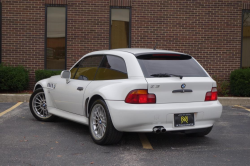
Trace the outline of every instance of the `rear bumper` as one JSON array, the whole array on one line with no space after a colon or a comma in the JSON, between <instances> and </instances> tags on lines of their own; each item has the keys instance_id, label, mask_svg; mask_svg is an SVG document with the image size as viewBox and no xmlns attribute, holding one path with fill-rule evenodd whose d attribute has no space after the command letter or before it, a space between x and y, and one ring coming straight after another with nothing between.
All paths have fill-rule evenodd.
<instances>
[{"instance_id":1,"label":"rear bumper","mask_svg":"<svg viewBox=\"0 0 250 166\"><path fill-rule=\"evenodd\" d=\"M114 126L118 131L133 132L152 132L153 127L158 126L163 126L168 131L179 131L197 129L205 128L213 126L216 119L220 118L222 111L222 106L219 101L200 102L186 103L159 104L128 104L123 101L112 101L106 100L107 105L109 109L112 120ZM193 126L178 127L174 127L174 115L179 113L194 113L195 119L195 125Z\"/></svg>"}]
</instances>

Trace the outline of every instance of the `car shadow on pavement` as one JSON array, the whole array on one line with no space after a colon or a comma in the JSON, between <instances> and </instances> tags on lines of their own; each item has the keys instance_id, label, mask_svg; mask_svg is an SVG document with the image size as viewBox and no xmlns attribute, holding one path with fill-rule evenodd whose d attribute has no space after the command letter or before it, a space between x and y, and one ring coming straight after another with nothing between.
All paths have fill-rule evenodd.
<instances>
[{"instance_id":1,"label":"car shadow on pavement","mask_svg":"<svg viewBox=\"0 0 250 166\"><path fill-rule=\"evenodd\" d=\"M63 130L66 132L75 134L85 138L88 137L93 143L94 145L94 143L91 139L90 131L88 126L75 122L65 119L58 117L57 117L53 125L57 127L58 130ZM128 145L137 146L141 147L141 143L137 133L132 133L126 132L125 133L124 132L121 141L116 144L112 145L107 145L112 147L119 146Z\"/></svg>"},{"instance_id":2,"label":"car shadow on pavement","mask_svg":"<svg viewBox=\"0 0 250 166\"><path fill-rule=\"evenodd\" d=\"M158 149L164 149L168 148L175 149L199 148L203 148L210 145L216 146L217 142L213 137L209 135L204 137L191 137L184 135L186 134L178 133L167 133L161 134L149 133L145 133L149 141L155 150ZM61 130L69 134L74 134L86 139L92 142L91 139L88 126L67 120L67 119L60 118L58 117L55 122L52 122L54 127L55 125L58 130ZM134 146L141 147L141 143L139 138L138 133L133 133L127 132L129 133L124 133L122 138L120 142L118 144L112 145L108 145L112 147L121 146Z\"/></svg>"},{"instance_id":3,"label":"car shadow on pavement","mask_svg":"<svg viewBox=\"0 0 250 166\"><path fill-rule=\"evenodd\" d=\"M66 130L77 132L77 134L86 135L86 134L90 136L89 131L88 125L87 127L86 125L75 122L65 119L58 117L57 117L55 121L56 124L57 122L58 126L60 123L60 127L64 128Z\"/></svg>"},{"instance_id":4,"label":"car shadow on pavement","mask_svg":"<svg viewBox=\"0 0 250 166\"><path fill-rule=\"evenodd\" d=\"M217 144L217 140L208 135L203 137L196 137L186 136L185 134L179 133L169 133L159 134L150 133L146 134L150 142L154 148L155 149L169 148L174 149L181 149L186 148L184 149L196 147L199 148L205 147L211 145L215 146Z\"/></svg>"}]
</instances>

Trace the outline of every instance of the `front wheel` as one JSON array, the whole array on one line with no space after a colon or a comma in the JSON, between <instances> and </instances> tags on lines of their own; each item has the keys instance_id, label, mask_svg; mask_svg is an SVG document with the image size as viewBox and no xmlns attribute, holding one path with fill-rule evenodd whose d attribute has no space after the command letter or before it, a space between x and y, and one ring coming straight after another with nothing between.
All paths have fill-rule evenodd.
<instances>
[{"instance_id":1,"label":"front wheel","mask_svg":"<svg viewBox=\"0 0 250 166\"><path fill-rule=\"evenodd\" d=\"M92 138L94 142L100 145L114 144L119 142L121 140L122 136L122 132L120 132L115 129L111 120L110 114L106 104L103 100L99 99L92 104L91 109L89 120L89 127L91 135Z\"/></svg>"},{"instance_id":2,"label":"front wheel","mask_svg":"<svg viewBox=\"0 0 250 166\"><path fill-rule=\"evenodd\" d=\"M49 113L48 113L46 100L44 91L42 90L44 89L38 89L34 91L30 98L29 104L30 108L30 110L32 114L37 120L42 121L50 121L54 120L55 116Z\"/></svg>"}]
</instances>

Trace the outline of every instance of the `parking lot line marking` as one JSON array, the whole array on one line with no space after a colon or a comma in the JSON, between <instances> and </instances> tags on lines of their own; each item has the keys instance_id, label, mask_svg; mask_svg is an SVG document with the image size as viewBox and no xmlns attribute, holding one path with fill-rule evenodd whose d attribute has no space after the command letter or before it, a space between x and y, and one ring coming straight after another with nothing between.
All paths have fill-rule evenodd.
<instances>
[{"instance_id":1,"label":"parking lot line marking","mask_svg":"<svg viewBox=\"0 0 250 166\"><path fill-rule=\"evenodd\" d=\"M235 107L239 107L244 109L250 112L250 109L247 108L242 106L236 105L235 106Z\"/></svg>"},{"instance_id":2,"label":"parking lot line marking","mask_svg":"<svg viewBox=\"0 0 250 166\"><path fill-rule=\"evenodd\" d=\"M142 145L144 149L149 149L153 150L153 148L150 143L145 134L141 133L138 134L141 141Z\"/></svg>"},{"instance_id":3,"label":"parking lot line marking","mask_svg":"<svg viewBox=\"0 0 250 166\"><path fill-rule=\"evenodd\" d=\"M16 108L24 102L19 102L10 108L6 110L1 113L0 112L0 117L9 112Z\"/></svg>"}]
</instances>

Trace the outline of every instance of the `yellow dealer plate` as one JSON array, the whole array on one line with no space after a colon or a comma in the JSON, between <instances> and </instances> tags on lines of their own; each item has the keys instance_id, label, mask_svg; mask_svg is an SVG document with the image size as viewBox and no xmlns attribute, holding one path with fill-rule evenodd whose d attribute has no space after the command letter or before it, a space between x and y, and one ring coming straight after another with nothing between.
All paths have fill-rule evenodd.
<instances>
[{"instance_id":1,"label":"yellow dealer plate","mask_svg":"<svg viewBox=\"0 0 250 166\"><path fill-rule=\"evenodd\" d=\"M174 126L177 127L190 126L194 126L195 122L194 124L194 113L184 113L182 114L174 114Z\"/></svg>"}]
</instances>

